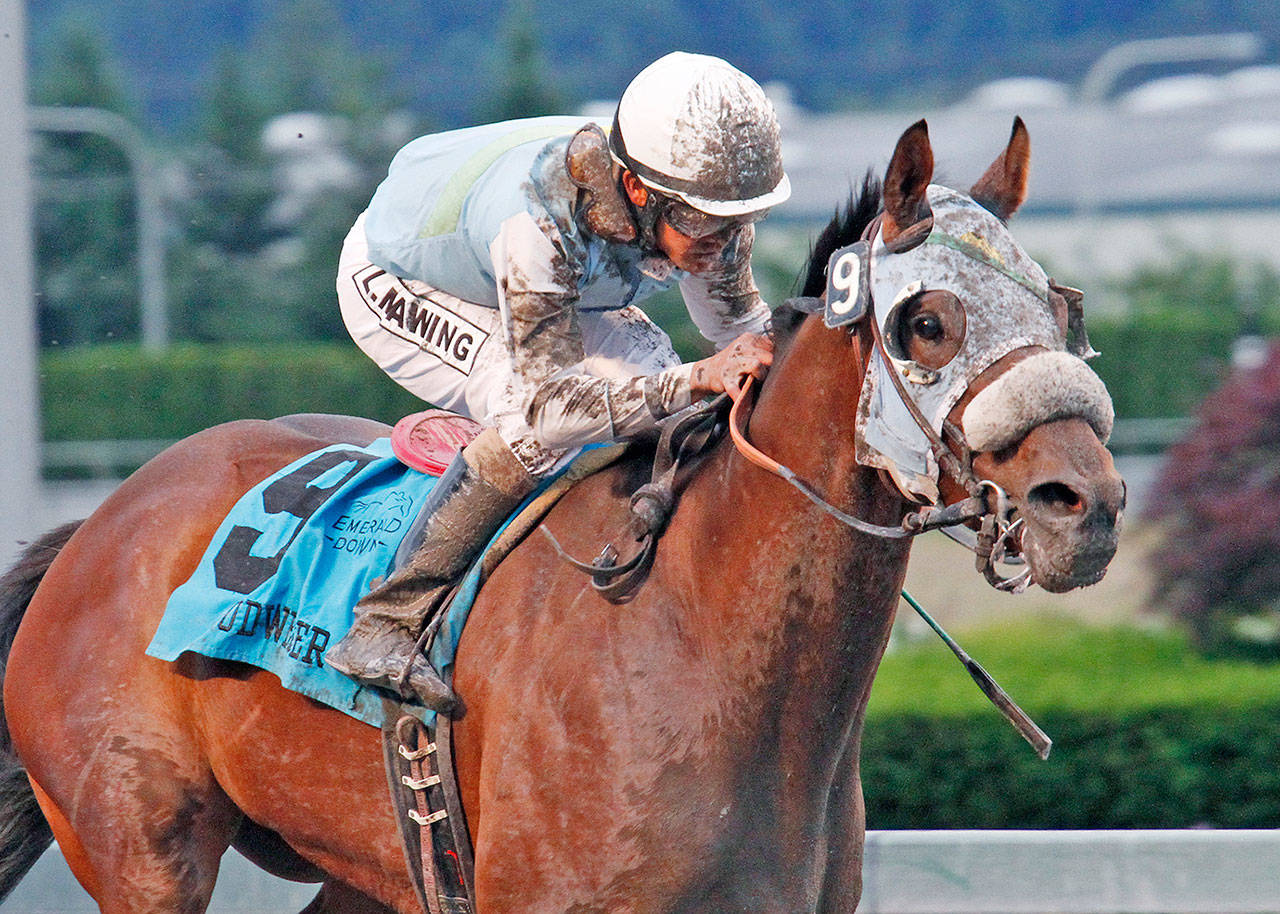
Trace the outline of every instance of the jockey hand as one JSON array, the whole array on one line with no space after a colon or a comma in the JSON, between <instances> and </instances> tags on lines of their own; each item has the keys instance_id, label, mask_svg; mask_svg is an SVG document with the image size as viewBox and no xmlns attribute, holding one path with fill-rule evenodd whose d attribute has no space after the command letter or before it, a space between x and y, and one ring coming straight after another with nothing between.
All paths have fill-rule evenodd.
<instances>
[{"instance_id":1,"label":"jockey hand","mask_svg":"<svg viewBox=\"0 0 1280 914\"><path fill-rule=\"evenodd\" d=\"M735 400L741 395L741 387L749 376L762 381L773 361L773 338L767 334L744 333L723 349L707 358L694 363L691 378L693 400L725 392Z\"/></svg>"}]
</instances>

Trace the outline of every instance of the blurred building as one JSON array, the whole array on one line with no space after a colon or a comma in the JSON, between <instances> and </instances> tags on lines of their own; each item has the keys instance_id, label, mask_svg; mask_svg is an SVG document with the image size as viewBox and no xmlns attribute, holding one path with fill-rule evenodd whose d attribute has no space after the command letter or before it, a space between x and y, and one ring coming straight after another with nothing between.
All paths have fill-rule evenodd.
<instances>
[{"instance_id":1,"label":"blurred building","mask_svg":"<svg viewBox=\"0 0 1280 914\"><path fill-rule=\"evenodd\" d=\"M1196 74L1156 80L1104 101L1085 101L1069 85L1042 79L1003 80L980 88L959 104L939 110L814 115L785 104L779 106L784 132L784 154L794 189L792 200L769 221L818 223L829 217L837 203L870 167L882 174L900 134L919 117L927 117L940 182L965 187L974 182L1003 148L1016 113L1027 123L1032 143L1032 171L1028 203L1015 219L1015 235L1064 282L1083 285L1100 276L1121 276L1144 264L1166 264L1187 250L1280 266L1280 248L1273 240L1280 231L1280 66L1253 66L1218 76Z\"/></svg>"}]
</instances>

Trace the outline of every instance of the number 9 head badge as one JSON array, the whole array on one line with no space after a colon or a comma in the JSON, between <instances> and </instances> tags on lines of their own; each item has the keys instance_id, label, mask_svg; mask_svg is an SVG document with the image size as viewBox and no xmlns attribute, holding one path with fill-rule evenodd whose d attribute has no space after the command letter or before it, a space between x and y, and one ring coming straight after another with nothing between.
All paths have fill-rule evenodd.
<instances>
[{"instance_id":1,"label":"number 9 head badge","mask_svg":"<svg viewBox=\"0 0 1280 914\"><path fill-rule=\"evenodd\" d=\"M831 328L845 326L861 320L868 310L870 301L870 244L864 240L833 252L828 262L827 277L826 306L824 312L824 323Z\"/></svg>"}]
</instances>

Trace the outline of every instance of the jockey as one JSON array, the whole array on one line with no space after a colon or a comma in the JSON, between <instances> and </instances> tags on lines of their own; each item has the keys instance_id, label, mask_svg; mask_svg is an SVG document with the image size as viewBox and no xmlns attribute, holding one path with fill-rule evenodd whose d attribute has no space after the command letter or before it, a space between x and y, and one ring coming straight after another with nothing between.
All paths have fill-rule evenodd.
<instances>
[{"instance_id":1,"label":"jockey","mask_svg":"<svg viewBox=\"0 0 1280 914\"><path fill-rule=\"evenodd\" d=\"M415 647L417 634L445 591L465 570L480 547L538 482L589 443L628 438L652 429L659 420L706 396L737 389L747 376L762 377L773 359L768 308L757 290L750 267L755 222L791 194L782 166L778 122L762 89L749 77L716 57L673 52L643 69L625 89L608 132L585 117L541 117L450 131L413 140L394 157L388 175L348 235L342 251L337 286L342 316L355 342L399 384L428 402L475 419L486 428L446 469L421 512L425 525L407 537L411 558L357 604L354 627L325 657L330 666L364 684L386 688L447 712L456 699ZM666 336L635 304L678 281L690 318L718 352L698 362L681 364Z\"/></svg>"}]
</instances>

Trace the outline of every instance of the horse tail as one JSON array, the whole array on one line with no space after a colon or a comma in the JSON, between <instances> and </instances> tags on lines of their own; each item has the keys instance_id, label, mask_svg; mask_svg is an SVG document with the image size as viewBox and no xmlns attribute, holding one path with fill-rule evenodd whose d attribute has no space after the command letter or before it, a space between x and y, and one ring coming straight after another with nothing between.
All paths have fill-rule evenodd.
<instances>
[{"instance_id":1,"label":"horse tail","mask_svg":"<svg viewBox=\"0 0 1280 914\"><path fill-rule=\"evenodd\" d=\"M0 901L1 903L53 841L53 835L39 807L23 766L14 754L0 692ZM3 684L6 665L19 624L39 584L53 560L82 522L78 521L62 525L27 546L17 563L0 579L0 688Z\"/></svg>"}]
</instances>

